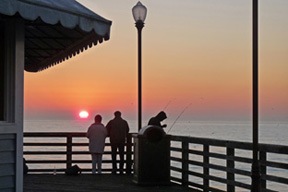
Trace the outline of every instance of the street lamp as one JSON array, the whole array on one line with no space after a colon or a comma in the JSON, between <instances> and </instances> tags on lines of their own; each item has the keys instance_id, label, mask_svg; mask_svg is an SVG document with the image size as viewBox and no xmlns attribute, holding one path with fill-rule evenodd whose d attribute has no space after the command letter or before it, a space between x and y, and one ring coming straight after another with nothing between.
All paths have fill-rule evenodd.
<instances>
[{"instance_id":1,"label":"street lamp","mask_svg":"<svg viewBox=\"0 0 288 192\"><path fill-rule=\"evenodd\" d=\"M141 33L143 26L144 28L144 23L147 13L147 9L140 1L132 8L132 12L135 22L136 22L135 25L138 31L138 130L140 130L142 126L142 66L141 62L142 58L141 53L142 55L141 46L142 48L141 37Z\"/></svg>"}]
</instances>

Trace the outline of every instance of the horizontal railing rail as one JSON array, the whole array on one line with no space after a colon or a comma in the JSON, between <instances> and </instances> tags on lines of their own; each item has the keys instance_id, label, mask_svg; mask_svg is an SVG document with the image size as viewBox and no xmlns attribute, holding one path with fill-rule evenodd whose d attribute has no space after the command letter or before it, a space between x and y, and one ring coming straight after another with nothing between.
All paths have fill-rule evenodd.
<instances>
[{"instance_id":1,"label":"horizontal railing rail","mask_svg":"<svg viewBox=\"0 0 288 192\"><path fill-rule=\"evenodd\" d=\"M201 138L177 136L171 136L171 171L172 173L171 180L186 186L201 190L202 191L217 191L222 192L227 191L231 192L238 191L247 191L251 190L251 177L252 155L252 143ZM288 147L277 145L259 144L261 184L261 191L273 192L274 191L286 191L288 184L288 165L287 161L288 157Z\"/></svg>"}]
</instances>

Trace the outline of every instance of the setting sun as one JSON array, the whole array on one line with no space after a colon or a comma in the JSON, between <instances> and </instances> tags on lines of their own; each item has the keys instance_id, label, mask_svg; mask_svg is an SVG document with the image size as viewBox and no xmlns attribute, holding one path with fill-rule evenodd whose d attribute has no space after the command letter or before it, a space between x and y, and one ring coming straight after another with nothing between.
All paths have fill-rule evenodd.
<instances>
[{"instance_id":1,"label":"setting sun","mask_svg":"<svg viewBox=\"0 0 288 192\"><path fill-rule=\"evenodd\" d=\"M84 110L79 112L79 117L83 119L88 117L89 115L90 114L86 111Z\"/></svg>"}]
</instances>

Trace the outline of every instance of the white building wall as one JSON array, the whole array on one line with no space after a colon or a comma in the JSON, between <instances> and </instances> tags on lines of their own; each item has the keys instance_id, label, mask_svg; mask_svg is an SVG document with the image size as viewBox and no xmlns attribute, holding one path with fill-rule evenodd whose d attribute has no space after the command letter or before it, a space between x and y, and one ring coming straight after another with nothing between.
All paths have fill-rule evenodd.
<instances>
[{"instance_id":1,"label":"white building wall","mask_svg":"<svg viewBox=\"0 0 288 192\"><path fill-rule=\"evenodd\" d=\"M5 172L0 172L0 191L10 191L23 192L23 93L24 61L24 24L22 19L8 18L5 27L6 32L5 35L5 76L6 83L5 84L5 119L0 122L0 141L3 145L0 148L0 166L5 167Z\"/></svg>"}]
</instances>

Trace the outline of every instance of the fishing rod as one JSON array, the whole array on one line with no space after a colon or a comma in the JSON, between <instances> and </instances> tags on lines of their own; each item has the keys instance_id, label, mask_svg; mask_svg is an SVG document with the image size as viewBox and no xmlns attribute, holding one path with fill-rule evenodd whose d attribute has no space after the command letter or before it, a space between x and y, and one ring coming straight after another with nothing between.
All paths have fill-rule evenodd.
<instances>
[{"instance_id":1,"label":"fishing rod","mask_svg":"<svg viewBox=\"0 0 288 192\"><path fill-rule=\"evenodd\" d=\"M171 132L170 131L173 127L177 121L185 111L192 103L191 103L187 105L181 112L177 117L173 123L172 124L170 128L167 133Z\"/></svg>"}]
</instances>

